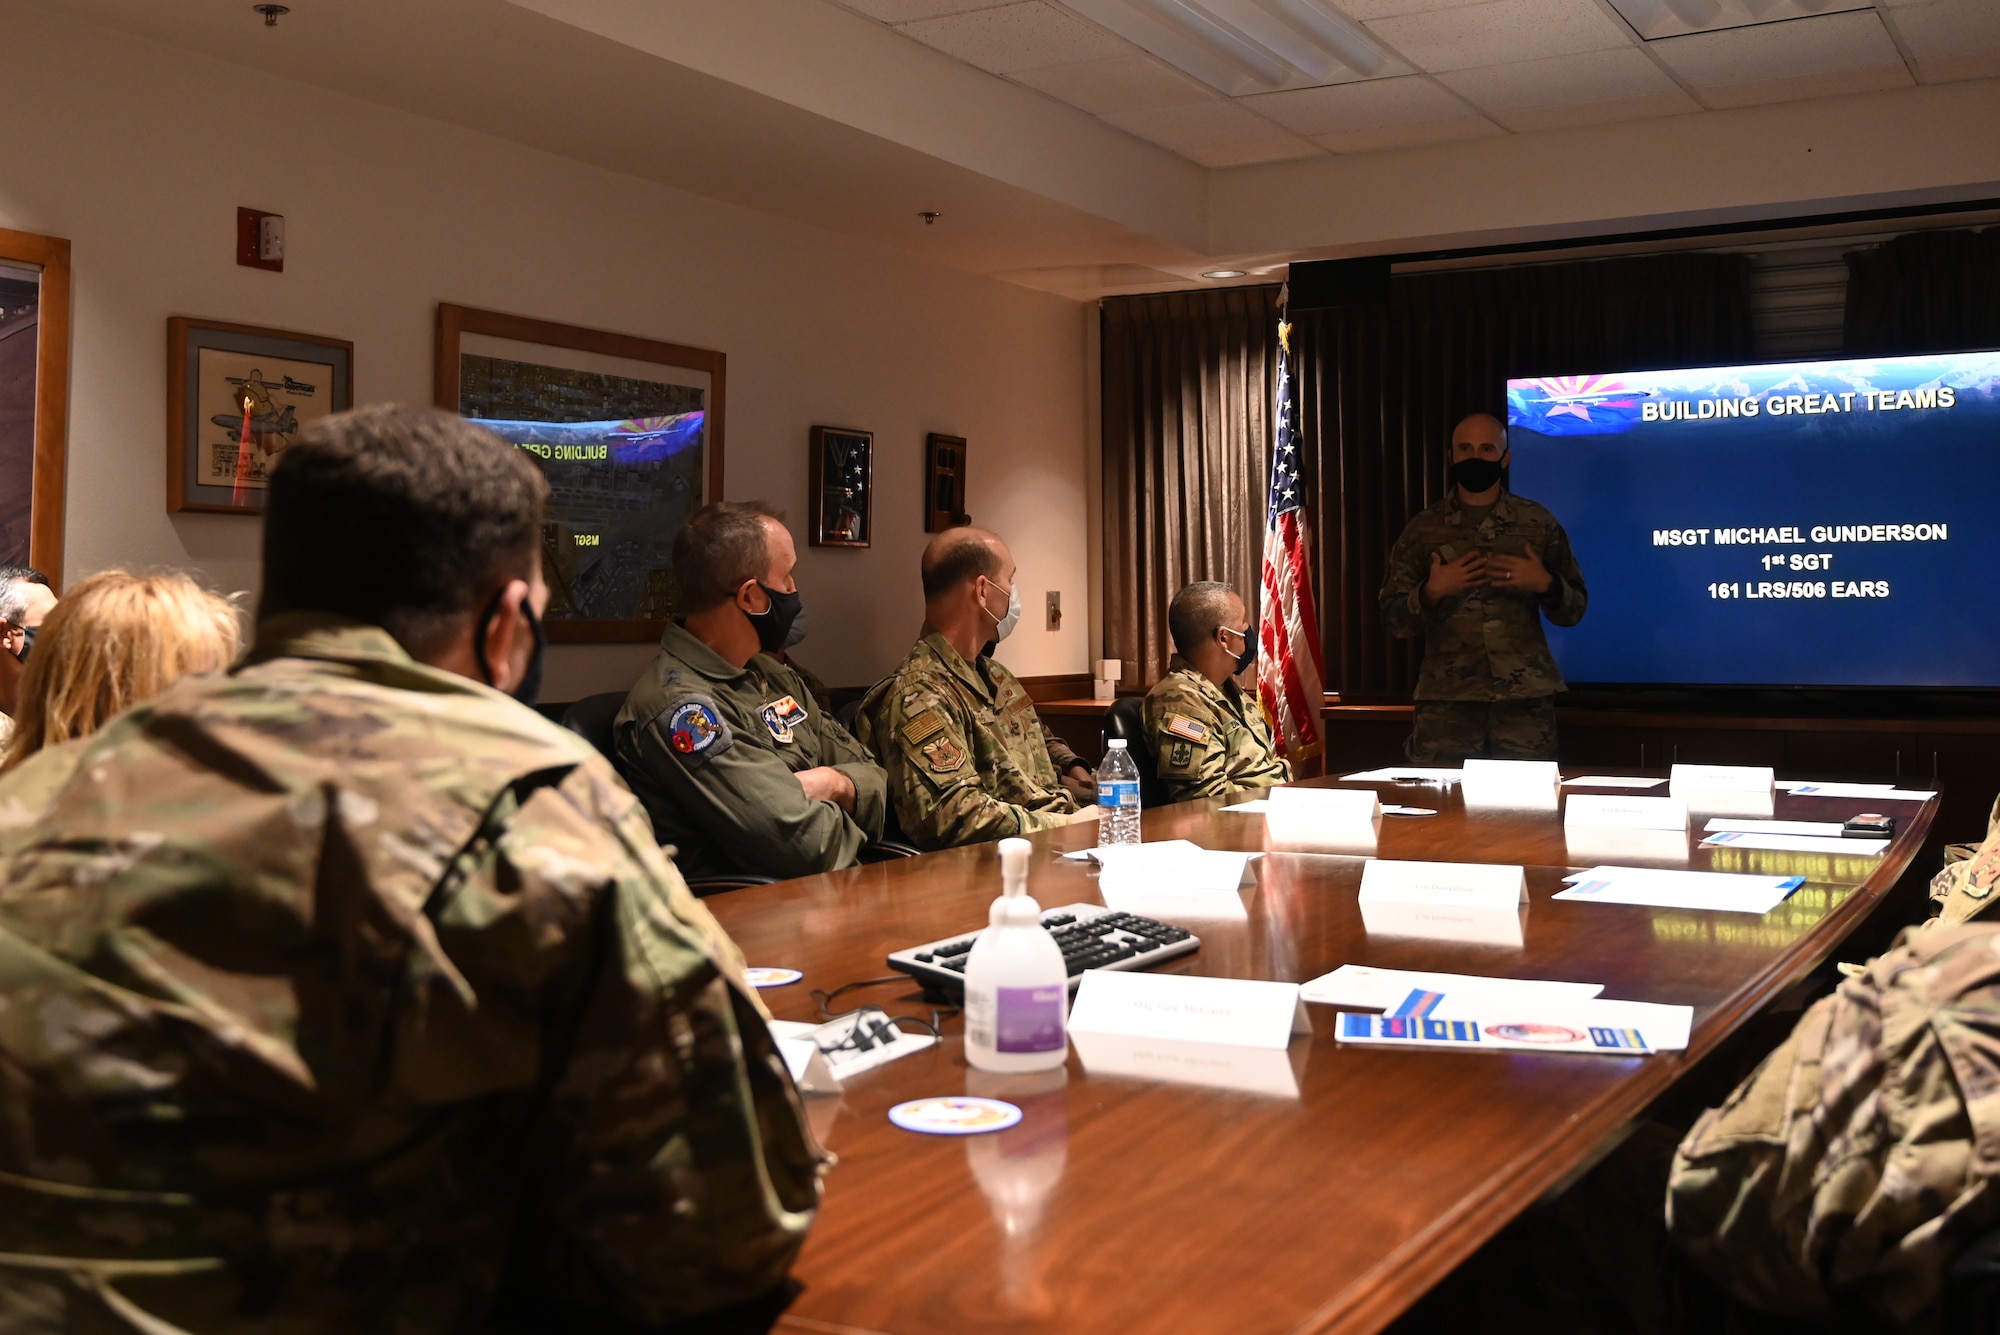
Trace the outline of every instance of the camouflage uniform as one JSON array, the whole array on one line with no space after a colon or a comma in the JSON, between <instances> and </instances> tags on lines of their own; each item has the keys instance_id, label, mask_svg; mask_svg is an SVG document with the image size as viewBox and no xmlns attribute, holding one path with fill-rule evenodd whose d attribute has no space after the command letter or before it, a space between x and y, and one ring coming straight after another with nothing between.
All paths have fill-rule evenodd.
<instances>
[{"instance_id":1,"label":"camouflage uniform","mask_svg":"<svg viewBox=\"0 0 2000 1335\"><path fill-rule=\"evenodd\" d=\"M1556 759L1553 696L1566 687L1547 645L1540 616L1559 626L1574 626L1584 615L1588 593L1565 531L1545 507L1505 491L1485 512L1463 505L1455 491L1414 518L1393 546L1380 601L1386 627L1396 638L1424 637L1424 656L1416 693L1416 726L1407 753L1418 763L1454 763L1469 755L1511 759ZM1531 543L1554 581L1539 598L1496 585L1470 589L1426 608L1421 597L1435 551L1448 563L1474 549L1519 557Z\"/></svg>"},{"instance_id":2,"label":"camouflage uniform","mask_svg":"<svg viewBox=\"0 0 2000 1335\"><path fill-rule=\"evenodd\" d=\"M2000 1223L2000 1190L1995 1183L2000 1121L2000 927L1973 925L1913 932L1805 1013L1791 1036L1721 1107L1706 1112L1678 1149L1668 1195L1668 1229L1699 1266L1738 1298L1780 1317L1821 1321L1858 1314L1876 1325L1919 1331L1937 1329L1944 1271L1966 1241Z\"/></svg>"},{"instance_id":3,"label":"camouflage uniform","mask_svg":"<svg viewBox=\"0 0 2000 1335\"><path fill-rule=\"evenodd\" d=\"M1171 802L1214 796L1285 782L1290 777L1287 763L1278 756L1260 706L1231 679L1219 688L1177 654L1170 659L1169 672L1150 691L1144 701L1145 739L1153 754L1155 768Z\"/></svg>"},{"instance_id":4,"label":"camouflage uniform","mask_svg":"<svg viewBox=\"0 0 2000 1335\"><path fill-rule=\"evenodd\" d=\"M822 1160L734 947L661 854L633 797L588 745L493 690L414 662L381 629L290 615L266 622L251 656L228 675L187 678L82 742L46 753L26 798L0 781L0 1276L0 1330L108 1335L304 1335L463 1331L475 1325L500 1280L572 1307L655 1323L727 1305L780 1283L816 1210Z\"/></svg>"},{"instance_id":5,"label":"camouflage uniform","mask_svg":"<svg viewBox=\"0 0 2000 1335\"><path fill-rule=\"evenodd\" d=\"M1989 821L1987 836L1984 842L1973 848L1955 844L1946 846L1946 866L1931 880L1930 891L1939 925L1957 925L1985 912L1993 904L1996 885L2000 885L2000 799L1996 799Z\"/></svg>"},{"instance_id":6,"label":"camouflage uniform","mask_svg":"<svg viewBox=\"0 0 2000 1335\"><path fill-rule=\"evenodd\" d=\"M928 631L893 673L869 690L857 719L857 732L888 772L892 803L905 840L922 849L931 850L1018 835L1067 823L1077 807L1059 779L1079 758L1042 724L1025 689L1006 667L985 656L970 664L937 631Z\"/></svg>"},{"instance_id":7,"label":"camouflage uniform","mask_svg":"<svg viewBox=\"0 0 2000 1335\"><path fill-rule=\"evenodd\" d=\"M690 877L742 871L789 878L854 865L861 846L881 838L887 806L884 773L839 723L826 716L793 670L760 653L738 669L679 624L668 625L660 654L637 683L614 723L614 752L618 768L650 812L658 840L676 847L676 864ZM795 773L822 766L837 768L855 784L853 815L831 802L809 799Z\"/></svg>"}]
</instances>

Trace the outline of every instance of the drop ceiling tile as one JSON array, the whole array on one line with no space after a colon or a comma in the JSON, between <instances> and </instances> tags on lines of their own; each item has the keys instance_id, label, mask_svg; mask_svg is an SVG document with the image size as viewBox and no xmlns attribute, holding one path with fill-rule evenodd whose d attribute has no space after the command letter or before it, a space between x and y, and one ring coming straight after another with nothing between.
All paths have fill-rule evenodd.
<instances>
[{"instance_id":1,"label":"drop ceiling tile","mask_svg":"<svg viewBox=\"0 0 2000 1335\"><path fill-rule=\"evenodd\" d=\"M1216 168L1320 155L1322 150L1231 101L1220 98L1206 103L1143 109L1111 114L1102 118L1107 122L1207 167Z\"/></svg>"},{"instance_id":2,"label":"drop ceiling tile","mask_svg":"<svg viewBox=\"0 0 2000 1335\"><path fill-rule=\"evenodd\" d=\"M1992 0L1936 0L1932 3L1910 4L1893 10L1891 20L1918 64L1920 78L1929 83L2000 75L2000 4Z\"/></svg>"},{"instance_id":3,"label":"drop ceiling tile","mask_svg":"<svg viewBox=\"0 0 2000 1335\"><path fill-rule=\"evenodd\" d=\"M1240 100L1246 106L1336 152L1352 152L1495 135L1501 130L1442 87L1423 77L1413 76L1254 96Z\"/></svg>"},{"instance_id":4,"label":"drop ceiling tile","mask_svg":"<svg viewBox=\"0 0 2000 1335\"><path fill-rule=\"evenodd\" d=\"M1132 54L1135 49L1121 40L1046 3L1035 1L898 25L896 30L963 61L996 74L1010 74L1021 70Z\"/></svg>"},{"instance_id":5,"label":"drop ceiling tile","mask_svg":"<svg viewBox=\"0 0 2000 1335\"><path fill-rule=\"evenodd\" d=\"M1712 107L1730 107L1792 101L1815 97L1909 86L1914 81L1875 11L1841 13L1661 40L1648 45Z\"/></svg>"},{"instance_id":6,"label":"drop ceiling tile","mask_svg":"<svg viewBox=\"0 0 2000 1335\"><path fill-rule=\"evenodd\" d=\"M1018 0L834 0L841 6L881 23L896 24L940 17L982 9L998 8Z\"/></svg>"},{"instance_id":7,"label":"drop ceiling tile","mask_svg":"<svg viewBox=\"0 0 2000 1335\"><path fill-rule=\"evenodd\" d=\"M1461 8L1488 2L1488 0L1337 0L1338 8L1349 17L1363 22L1410 13Z\"/></svg>"},{"instance_id":8,"label":"drop ceiling tile","mask_svg":"<svg viewBox=\"0 0 2000 1335\"><path fill-rule=\"evenodd\" d=\"M1673 0L1607 0L1631 25L1641 38L1652 40L1748 25L1776 22L1831 12L1872 9L1874 0L1695 0L1692 5ZM1677 7L1693 15L1694 23L1674 11Z\"/></svg>"},{"instance_id":9,"label":"drop ceiling tile","mask_svg":"<svg viewBox=\"0 0 2000 1335\"><path fill-rule=\"evenodd\" d=\"M1490 66L1564 54L1630 46L1631 35L1602 11L1594 0L1491 0L1483 4L1391 16L1370 22L1366 26L1420 68L1434 72Z\"/></svg>"},{"instance_id":10,"label":"drop ceiling tile","mask_svg":"<svg viewBox=\"0 0 2000 1335\"><path fill-rule=\"evenodd\" d=\"M1010 78L1094 115L1213 100L1218 95L1206 86L1142 54L1020 71Z\"/></svg>"},{"instance_id":11,"label":"drop ceiling tile","mask_svg":"<svg viewBox=\"0 0 2000 1335\"><path fill-rule=\"evenodd\" d=\"M1540 60L1451 72L1439 76L1439 80L1510 130L1527 131L1612 122L1699 111L1701 106L1636 48L1547 57Z\"/></svg>"}]
</instances>

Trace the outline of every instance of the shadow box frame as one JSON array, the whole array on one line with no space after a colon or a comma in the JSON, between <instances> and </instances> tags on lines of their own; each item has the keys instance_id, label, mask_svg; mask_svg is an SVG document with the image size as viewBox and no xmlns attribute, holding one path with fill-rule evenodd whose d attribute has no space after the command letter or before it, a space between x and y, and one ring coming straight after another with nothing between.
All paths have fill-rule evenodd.
<instances>
[{"instance_id":1,"label":"shadow box frame","mask_svg":"<svg viewBox=\"0 0 2000 1335\"><path fill-rule=\"evenodd\" d=\"M874 498L873 464L874 460L874 432L857 429L815 425L810 429L808 480L810 503L809 545L817 547L863 549L872 547ZM865 447L866 461L862 483L863 503L860 514L860 535L857 539L832 536L830 526L831 516L826 514L825 474L828 445L835 439L859 441Z\"/></svg>"},{"instance_id":2,"label":"shadow box frame","mask_svg":"<svg viewBox=\"0 0 2000 1335\"><path fill-rule=\"evenodd\" d=\"M36 271L38 277L35 364L31 414L31 464L28 563L45 574L56 589L61 590L64 548L72 297L71 242L65 238L0 228L0 262Z\"/></svg>"}]
</instances>

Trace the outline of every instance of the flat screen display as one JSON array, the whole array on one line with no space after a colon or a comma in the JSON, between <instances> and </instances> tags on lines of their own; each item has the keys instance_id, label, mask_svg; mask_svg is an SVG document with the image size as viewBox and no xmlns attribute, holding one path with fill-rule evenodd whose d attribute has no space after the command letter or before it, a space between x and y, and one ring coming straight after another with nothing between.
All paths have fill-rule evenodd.
<instances>
[{"instance_id":1,"label":"flat screen display","mask_svg":"<svg viewBox=\"0 0 2000 1335\"><path fill-rule=\"evenodd\" d=\"M2000 504L2000 353L1981 352L1509 380L1510 487L1550 508L1571 537L1590 594L1587 615L1574 629L1548 628L1552 650L1571 684L2000 688L2000 614L1987 571Z\"/></svg>"}]
</instances>

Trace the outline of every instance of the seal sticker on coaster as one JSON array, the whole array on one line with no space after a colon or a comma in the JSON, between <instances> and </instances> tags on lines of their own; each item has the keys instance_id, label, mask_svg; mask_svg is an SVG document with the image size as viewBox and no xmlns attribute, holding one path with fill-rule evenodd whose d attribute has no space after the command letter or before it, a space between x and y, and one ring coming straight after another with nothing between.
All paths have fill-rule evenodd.
<instances>
[{"instance_id":1,"label":"seal sticker on coaster","mask_svg":"<svg viewBox=\"0 0 2000 1335\"><path fill-rule=\"evenodd\" d=\"M888 1115L893 1124L905 1130L934 1135L971 1135L1000 1131L1014 1126L1022 1120L1022 1111L1016 1105L993 1099L970 1096L948 1096L922 1099L903 1103L891 1108Z\"/></svg>"},{"instance_id":2,"label":"seal sticker on coaster","mask_svg":"<svg viewBox=\"0 0 2000 1335\"><path fill-rule=\"evenodd\" d=\"M784 986L799 981L803 976L799 970L769 967L747 967L744 971L745 978L755 988L768 988Z\"/></svg>"}]
</instances>

